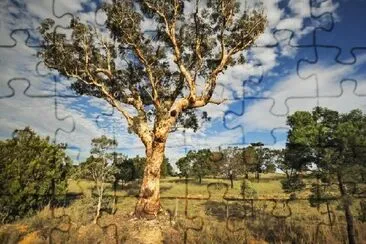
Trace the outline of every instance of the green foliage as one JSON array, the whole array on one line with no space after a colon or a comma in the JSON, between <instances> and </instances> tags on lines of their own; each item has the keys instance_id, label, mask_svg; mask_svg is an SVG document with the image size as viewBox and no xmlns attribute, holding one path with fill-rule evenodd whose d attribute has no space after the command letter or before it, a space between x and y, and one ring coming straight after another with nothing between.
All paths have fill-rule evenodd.
<instances>
[{"instance_id":1,"label":"green foliage","mask_svg":"<svg viewBox=\"0 0 366 244\"><path fill-rule=\"evenodd\" d=\"M104 134L102 137L92 139L91 143L92 147L90 153L92 154L86 160L86 161L80 164L80 170L81 168L80 176L85 179L93 180L98 187L106 182L111 181L114 177L117 172L114 164L113 166L114 153L112 153L112 149L118 145L115 140L107 138Z\"/></svg>"},{"instance_id":2,"label":"green foliage","mask_svg":"<svg viewBox=\"0 0 366 244\"><path fill-rule=\"evenodd\" d=\"M202 178L207 175L211 173L212 173L213 164L210 160L211 153L209 149L200 149L202 150L193 151L189 151L185 157L179 159L176 163L177 166L180 171L181 176L193 176L198 178L201 183Z\"/></svg>"},{"instance_id":3,"label":"green foliage","mask_svg":"<svg viewBox=\"0 0 366 244\"><path fill-rule=\"evenodd\" d=\"M180 176L181 176L185 177L190 175L191 169L191 165L189 159L186 157L182 157L176 162L176 166L177 166L180 172Z\"/></svg>"},{"instance_id":4,"label":"green foliage","mask_svg":"<svg viewBox=\"0 0 366 244\"><path fill-rule=\"evenodd\" d=\"M105 28L101 31L75 18L70 22L71 39L54 29L55 21L46 18L41 24L39 31L43 38L42 48L39 54L48 68L57 70L63 76L74 79L71 88L79 93L104 99L117 109L127 120L130 130L136 133L141 138L145 136L146 130L141 131L142 127L148 124L147 120L154 119L155 125L172 116L177 118L169 127L175 127L178 122L182 127L197 130L199 125L195 108L202 107L209 103L215 88L218 75L228 68L245 62L242 51L249 48L264 30L267 22L263 12L255 10L240 11L239 2L230 0L222 1L208 1L189 8L191 1L115 0L111 3L105 4L102 9L106 15ZM190 103L178 109L171 110L176 99L184 99ZM206 88L201 95L196 94L197 80L204 80ZM137 112L139 116L131 116L125 109L123 104L131 105ZM147 31L143 27L145 21L152 21L154 28ZM203 113L201 120L209 120L207 114ZM188 87L190 94L185 94Z\"/></svg>"},{"instance_id":5,"label":"green foliage","mask_svg":"<svg viewBox=\"0 0 366 244\"><path fill-rule=\"evenodd\" d=\"M138 154L136 157L132 158L134 167L135 169L135 173L134 178L141 179L143 178L145 166L146 164L146 158L144 157L140 157Z\"/></svg>"},{"instance_id":6,"label":"green foliage","mask_svg":"<svg viewBox=\"0 0 366 244\"><path fill-rule=\"evenodd\" d=\"M241 175L245 172L247 168L245 166L243 156L243 149L235 147L229 147L220 151L223 155L223 158L219 163L218 173L217 171L216 174L223 175L229 178L231 173L234 178L237 177L235 176Z\"/></svg>"},{"instance_id":7,"label":"green foliage","mask_svg":"<svg viewBox=\"0 0 366 244\"><path fill-rule=\"evenodd\" d=\"M253 198L257 197L257 192L254 188L252 184L249 180L245 179L242 182L240 187L241 193L244 199L247 198Z\"/></svg>"},{"instance_id":8,"label":"green foliage","mask_svg":"<svg viewBox=\"0 0 366 244\"><path fill-rule=\"evenodd\" d=\"M209 149L200 149L202 150L194 151L189 151L187 155L188 159L192 164L192 172L191 174L199 179L200 183L203 177L211 173L211 169L212 165L209 159L211 153Z\"/></svg>"},{"instance_id":9,"label":"green foliage","mask_svg":"<svg viewBox=\"0 0 366 244\"><path fill-rule=\"evenodd\" d=\"M116 172L114 176L116 181L117 180L121 180L125 182L127 182L135 179L135 168L132 159L127 158L127 156L118 153L114 153L113 156L113 165L116 169Z\"/></svg>"},{"instance_id":10,"label":"green foliage","mask_svg":"<svg viewBox=\"0 0 366 244\"><path fill-rule=\"evenodd\" d=\"M85 162L81 164L81 168L83 173L84 178L93 180L98 188L103 183L113 181L115 176L119 173L114 163L115 157L115 152L112 152L115 148L117 146L117 142L113 139L108 138L104 135L100 137L92 139L91 144L92 147L90 151L91 155Z\"/></svg>"},{"instance_id":11,"label":"green foliage","mask_svg":"<svg viewBox=\"0 0 366 244\"><path fill-rule=\"evenodd\" d=\"M306 185L299 175L297 174L288 178L281 180L282 188L283 188L285 192L291 192L304 190Z\"/></svg>"},{"instance_id":12,"label":"green foliage","mask_svg":"<svg viewBox=\"0 0 366 244\"><path fill-rule=\"evenodd\" d=\"M1 222L11 221L24 216L35 212L54 200L60 200L64 198L67 187L67 181L72 163L70 159L65 153L65 145L51 143L48 137L44 138L41 137L28 127L22 130L16 130L13 135L13 139L8 139L4 141L0 141L0 186L0 206Z\"/></svg>"},{"instance_id":13,"label":"green foliage","mask_svg":"<svg viewBox=\"0 0 366 244\"><path fill-rule=\"evenodd\" d=\"M360 173L362 178L362 172L353 169L362 168L365 166L366 146L366 116L359 110L353 110L348 113L343 114L325 108L317 107L311 112L299 111L288 117L288 123L290 130L288 135L287 152L287 157L296 171L317 169L318 179L326 179L329 185L336 184L338 188L341 198L340 204L344 211L347 226L348 238L349 243L356 243L355 239L353 217L350 206L351 206L354 192L348 188L345 179L352 177L357 180ZM326 191L323 192L318 189L312 195L310 201L314 206L323 201L319 196L326 195Z\"/></svg>"},{"instance_id":14,"label":"green foliage","mask_svg":"<svg viewBox=\"0 0 366 244\"><path fill-rule=\"evenodd\" d=\"M145 157L141 157L138 155L132 158L125 159L123 164L119 167L122 171L126 170L126 166L128 168L128 172L130 172L129 176L127 180L142 179L144 175L144 171L146 163L146 159ZM173 175L173 169L169 162L168 158L164 157L163 161L160 167L160 173L162 177L170 176ZM121 168L124 167L124 169Z\"/></svg>"},{"instance_id":15,"label":"green foliage","mask_svg":"<svg viewBox=\"0 0 366 244\"><path fill-rule=\"evenodd\" d=\"M329 202L329 200L328 199L332 197L330 186L327 184L325 184L313 183L311 189L311 194L309 198L310 205L314 207L318 207L320 204Z\"/></svg>"},{"instance_id":16,"label":"green foliage","mask_svg":"<svg viewBox=\"0 0 366 244\"><path fill-rule=\"evenodd\" d=\"M172 176L173 176L174 172L173 173L173 168L169 162L169 159L164 156L164 157L163 161L161 165L161 169L160 173L161 177Z\"/></svg>"},{"instance_id":17,"label":"green foliage","mask_svg":"<svg viewBox=\"0 0 366 244\"><path fill-rule=\"evenodd\" d=\"M347 114L343 114L324 108L317 107L311 112L297 112L288 117L288 124L291 128L289 132L287 146L286 159L291 163L291 167L298 171L307 170L314 164L322 174L333 175L338 173L345 172L348 168L356 166L364 166L364 158L366 150L366 117L360 110L353 110Z\"/></svg>"}]
</instances>

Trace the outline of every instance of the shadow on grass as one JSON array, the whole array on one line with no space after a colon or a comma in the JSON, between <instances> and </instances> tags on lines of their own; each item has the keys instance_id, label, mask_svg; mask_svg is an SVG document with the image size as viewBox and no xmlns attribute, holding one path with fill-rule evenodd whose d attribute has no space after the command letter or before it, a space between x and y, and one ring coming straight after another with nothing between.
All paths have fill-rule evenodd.
<instances>
[{"instance_id":1,"label":"shadow on grass","mask_svg":"<svg viewBox=\"0 0 366 244\"><path fill-rule=\"evenodd\" d=\"M227 230L236 233L239 231L249 231L254 238L258 240L264 240L270 243L342 243L346 237L346 230L341 222L337 223L333 226L325 224L320 220L306 222L302 221L297 221L293 218L287 204L277 203L265 203L262 207L253 205L252 200L244 200L239 202L215 201L208 201L202 204L204 207L206 216L214 217L217 221L226 222Z\"/></svg>"}]
</instances>

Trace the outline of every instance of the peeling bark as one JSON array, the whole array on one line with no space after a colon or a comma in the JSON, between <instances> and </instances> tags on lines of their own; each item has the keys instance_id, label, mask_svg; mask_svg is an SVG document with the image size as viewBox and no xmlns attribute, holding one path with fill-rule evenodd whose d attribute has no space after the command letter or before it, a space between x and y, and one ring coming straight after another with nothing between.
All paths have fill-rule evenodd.
<instances>
[{"instance_id":1,"label":"peeling bark","mask_svg":"<svg viewBox=\"0 0 366 244\"><path fill-rule=\"evenodd\" d=\"M140 190L139 199L136 205L135 210L135 216L139 218L155 218L160 210L160 167L163 161L164 155L165 145L165 141L157 141L155 140L151 149L148 148L146 151L146 166L144 170L144 175Z\"/></svg>"}]
</instances>

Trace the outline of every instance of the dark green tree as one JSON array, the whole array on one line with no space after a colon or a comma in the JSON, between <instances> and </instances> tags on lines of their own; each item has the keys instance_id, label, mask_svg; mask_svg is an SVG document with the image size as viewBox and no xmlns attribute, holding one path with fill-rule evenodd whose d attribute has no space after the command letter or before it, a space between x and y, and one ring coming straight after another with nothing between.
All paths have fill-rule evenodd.
<instances>
[{"instance_id":1,"label":"dark green tree","mask_svg":"<svg viewBox=\"0 0 366 244\"><path fill-rule=\"evenodd\" d=\"M55 21L48 19L43 22L40 29L43 39L43 48L40 54L46 66L73 80L72 88L79 93L104 99L119 111L126 120L130 131L134 133L140 138L146 149L146 168L141 186L140 197L135 210L135 215L139 217L147 215L156 216L160 208L160 193L159 189L160 167L163 161L166 142L169 134L178 124L197 130L198 120L194 110L210 103L219 104L223 101L216 101L212 98L219 76L229 67L245 62L242 51L251 47L265 28L266 18L261 11L240 10L239 0L211 0L207 1L175 0L113 0L113 3L103 6L107 16L106 23L106 30L110 35L109 39L94 28L86 25L75 19L71 22L72 36L70 40L63 34L53 32L52 27ZM150 30L143 29L143 20L150 20L153 24ZM135 108L135 113L129 113L127 107Z\"/></svg>"},{"instance_id":2,"label":"dark green tree","mask_svg":"<svg viewBox=\"0 0 366 244\"><path fill-rule=\"evenodd\" d=\"M189 160L192 167L191 175L196 176L194 177L198 178L200 185L202 182L202 178L207 175L209 175L212 171L212 164L209 158L210 158L211 153L209 149L199 149L201 150L193 151L189 151L187 155L188 160Z\"/></svg>"},{"instance_id":3,"label":"dark green tree","mask_svg":"<svg viewBox=\"0 0 366 244\"><path fill-rule=\"evenodd\" d=\"M341 205L344 211L346 219L349 243L355 243L354 222L350 207L352 203L352 193L346 185L350 179L356 184L359 179L359 172L354 170L360 167L364 167L365 163L366 135L366 116L359 110L353 110L345 114L341 114L336 111L330 110L326 108L316 107L311 113L307 112L299 111L288 117L288 123L290 130L288 135L287 154L293 161L293 168L299 171L304 169L311 170L315 164L315 172L319 180L330 185L334 183L337 184L341 198ZM312 199L314 203L314 196Z\"/></svg>"},{"instance_id":4,"label":"dark green tree","mask_svg":"<svg viewBox=\"0 0 366 244\"><path fill-rule=\"evenodd\" d=\"M72 162L65 152L65 145L51 143L48 137L41 137L28 127L21 130L15 130L12 139L8 139L4 141L0 141L0 186L0 215L2 223L15 220L28 214L31 214L40 209L49 203L53 204L55 201L65 199L67 188L67 180L72 166Z\"/></svg>"},{"instance_id":5,"label":"dark green tree","mask_svg":"<svg viewBox=\"0 0 366 244\"><path fill-rule=\"evenodd\" d=\"M251 145L243 149L243 158L244 170L245 178L248 179L249 177L249 172L250 172L256 169L259 160L256 148L253 146Z\"/></svg>"},{"instance_id":6,"label":"dark green tree","mask_svg":"<svg viewBox=\"0 0 366 244\"><path fill-rule=\"evenodd\" d=\"M133 158L132 158L135 170L135 174L134 178L137 179L143 179L145 166L146 164L146 159L145 157L141 157L138 155Z\"/></svg>"},{"instance_id":7,"label":"dark green tree","mask_svg":"<svg viewBox=\"0 0 366 244\"><path fill-rule=\"evenodd\" d=\"M255 142L257 143L251 143L251 145L254 149L256 153L256 159L254 162L254 163L251 168L252 172L256 173L255 174L255 177L257 180L258 183L260 178L260 173L262 173L264 168L265 163L266 159L267 161L269 156L270 157L268 149L263 147L264 145L264 144L260 142Z\"/></svg>"},{"instance_id":8,"label":"dark green tree","mask_svg":"<svg viewBox=\"0 0 366 244\"><path fill-rule=\"evenodd\" d=\"M286 149L276 149L278 150L274 150L274 154L276 167L284 173L286 174L286 178L289 179L292 174L292 173L294 170L292 166L290 161L286 160L285 155L286 153Z\"/></svg>"},{"instance_id":9,"label":"dark green tree","mask_svg":"<svg viewBox=\"0 0 366 244\"><path fill-rule=\"evenodd\" d=\"M173 175L173 167L170 165L169 160L169 159L164 156L164 159L162 164L161 165L161 175L162 177L171 176Z\"/></svg>"},{"instance_id":10,"label":"dark green tree","mask_svg":"<svg viewBox=\"0 0 366 244\"><path fill-rule=\"evenodd\" d=\"M113 156L113 164L116 169L116 173L114 177L117 184L120 181L122 181L122 184L134 180L136 176L136 171L133 159L127 157L127 156L120 153L114 153Z\"/></svg>"},{"instance_id":11,"label":"dark green tree","mask_svg":"<svg viewBox=\"0 0 366 244\"><path fill-rule=\"evenodd\" d=\"M193 151L195 150L190 150L187 154L187 155L179 159L176 163L177 166L180 171L180 175L186 177L194 177L198 178L200 185L202 182L202 178L207 175L211 173L212 173L212 165L213 165L210 159L211 153L209 149L199 149L201 150Z\"/></svg>"},{"instance_id":12,"label":"dark green tree","mask_svg":"<svg viewBox=\"0 0 366 244\"><path fill-rule=\"evenodd\" d=\"M188 177L191 173L192 169L192 165L190 164L190 160L185 156L181 158L176 162L177 169L178 168L180 172L180 174L179 172L180 177Z\"/></svg>"}]
</instances>

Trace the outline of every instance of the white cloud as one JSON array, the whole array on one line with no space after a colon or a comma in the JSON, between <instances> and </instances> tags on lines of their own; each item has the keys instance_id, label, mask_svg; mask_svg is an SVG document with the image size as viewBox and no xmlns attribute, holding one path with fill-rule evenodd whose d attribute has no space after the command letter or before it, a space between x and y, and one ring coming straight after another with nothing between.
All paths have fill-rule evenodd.
<instances>
[{"instance_id":1,"label":"white cloud","mask_svg":"<svg viewBox=\"0 0 366 244\"><path fill-rule=\"evenodd\" d=\"M366 80L357 75L358 68L366 63L365 56L361 56L357 65L337 65L339 64L330 65L320 62L302 69L303 74L317 74L317 78L311 77L305 80L298 77L296 73L291 74L280 81L265 95L273 99L274 101L267 99L265 100L257 99L253 105L247 107L244 116L230 119L230 126L243 125L248 131L258 131L269 130L273 128L282 127L286 127L286 116L298 110L310 111L317 105L324 106L343 112L348 112L353 109L358 108L366 112ZM348 80L341 84L341 80L347 77L355 79L357 83L357 89L354 93L356 82ZM316 97L319 90L319 101Z\"/></svg>"},{"instance_id":2,"label":"white cloud","mask_svg":"<svg viewBox=\"0 0 366 244\"><path fill-rule=\"evenodd\" d=\"M100 119L98 125L95 120L101 108L105 112L111 111L109 105L98 99L89 99L88 103L82 102L82 98L59 99L58 111L60 116L70 115L71 119L60 121L56 119L54 114L55 110L52 98L31 98L21 95L25 88L25 82L14 82L14 86L16 95L12 98L0 100L1 126L1 136L9 136L13 129L29 125L43 135L51 135L59 128L71 129L72 123L72 118L75 123L75 130L69 134L60 132L57 139L81 148L83 157L88 154L89 146L91 138L104 134L115 135L119 143L119 147L131 155L145 153L142 145L136 135L128 134L125 120L117 113ZM284 45L277 48L254 48L246 54L250 59L249 63L231 68L219 77L218 85L214 97L220 99L225 98L232 99L221 105L209 105L201 110L207 111L213 119L213 124L205 124L196 134L188 130L184 136L180 131L170 135L166 151L168 156L174 160L183 155L185 144L188 149L203 147L217 148L221 146L241 142L241 131L225 129L222 119L225 113L230 107L230 103L244 97L243 82L251 76L259 76L263 73L270 73L272 69L278 65L278 59L282 56L291 57L295 52ZM53 80L50 80L51 75L41 78L35 73L35 66L37 59L34 55L37 50L24 46L25 34L17 33L16 38L19 42L15 48L0 48L0 57L7 57L0 59L0 71L2 75L0 86L0 95L11 94L6 82L13 77L27 77L30 81L31 87L27 94L52 94ZM314 29L310 27L303 28L304 18L310 18L310 8L307 1L299 1L291 0L288 6L291 12L287 13L279 7L280 0L264 0L263 5L266 10L268 21L268 26L265 32L256 43L259 46L277 43L272 33L276 29L289 29L297 33L293 43L297 43L300 38ZM17 28L27 28L33 36L37 35L35 29L43 18L55 17L52 13L52 1L48 0L27 1L22 8L0 1L0 26L1 30L0 45L13 43L9 35L11 31ZM277 108L279 104L285 105L285 98L291 96L314 95L314 80L304 81L293 75L277 84L267 95L273 97L276 102L273 112L284 115L287 111L285 107ZM249 116L242 116L240 123L245 123L247 130L262 130L282 126L286 117L276 116L269 113L271 106L270 101L257 101L254 105L249 107L247 111ZM55 11L57 16L69 13L80 16L81 20L90 23L95 23L95 13L96 6L87 0L78 1L70 0L63 1L56 0ZM292 99L287 102L292 112L294 108L312 108L317 99L301 100ZM335 10L337 6L328 1L315 10L317 14ZM321 77L322 80L330 80L346 70L339 69L335 72L330 72ZM70 21L69 15L62 18L56 18L57 24L67 27ZM60 86L62 94L70 94L66 87L71 83L62 79ZM87 13L83 12L82 3L90 4L91 12ZM106 17L102 12L97 13L98 24ZM147 20L143 23L145 28L150 28L153 24ZM332 85L324 82L324 91ZM94 112L87 111L92 107L97 108ZM330 100L329 104L333 105L337 103ZM106 130L97 126L107 126ZM69 151L75 155L77 151ZM252 91L245 91L248 95ZM258 69L257 64L262 64ZM16 14L18 18L11 14Z\"/></svg>"}]
</instances>

